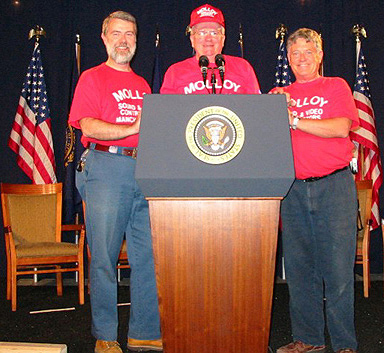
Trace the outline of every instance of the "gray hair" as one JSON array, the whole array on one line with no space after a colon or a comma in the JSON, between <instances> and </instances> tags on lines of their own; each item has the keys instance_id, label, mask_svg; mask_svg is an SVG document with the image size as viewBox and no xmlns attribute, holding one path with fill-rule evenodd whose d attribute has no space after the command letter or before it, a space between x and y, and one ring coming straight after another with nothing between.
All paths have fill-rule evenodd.
<instances>
[{"instance_id":1,"label":"gray hair","mask_svg":"<svg viewBox=\"0 0 384 353\"><path fill-rule=\"evenodd\" d=\"M111 20L115 18L130 22L134 24L135 34L137 34L137 25L136 20L134 16L127 12L121 11L116 11L107 16L104 20L102 26L102 32L105 36L107 33L109 24Z\"/></svg>"},{"instance_id":2,"label":"gray hair","mask_svg":"<svg viewBox=\"0 0 384 353\"><path fill-rule=\"evenodd\" d=\"M311 29L305 28L300 28L293 33L288 37L287 44L287 50L295 43L298 38L302 38L306 40L308 42L312 42L315 46L318 52L322 50L322 39L320 35L315 31Z\"/></svg>"}]
</instances>

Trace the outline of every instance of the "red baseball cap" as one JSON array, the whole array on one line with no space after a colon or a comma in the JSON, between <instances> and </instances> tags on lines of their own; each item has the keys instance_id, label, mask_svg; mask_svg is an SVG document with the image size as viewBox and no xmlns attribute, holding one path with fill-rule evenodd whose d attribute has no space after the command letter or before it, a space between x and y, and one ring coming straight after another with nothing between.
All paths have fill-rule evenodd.
<instances>
[{"instance_id":1,"label":"red baseball cap","mask_svg":"<svg viewBox=\"0 0 384 353\"><path fill-rule=\"evenodd\" d=\"M195 25L199 23L208 22L215 22L219 24L224 27L225 27L225 22L223 14L220 9L216 8L211 5L207 4L206 4L197 8L192 11L191 16L189 27L191 28Z\"/></svg>"}]
</instances>

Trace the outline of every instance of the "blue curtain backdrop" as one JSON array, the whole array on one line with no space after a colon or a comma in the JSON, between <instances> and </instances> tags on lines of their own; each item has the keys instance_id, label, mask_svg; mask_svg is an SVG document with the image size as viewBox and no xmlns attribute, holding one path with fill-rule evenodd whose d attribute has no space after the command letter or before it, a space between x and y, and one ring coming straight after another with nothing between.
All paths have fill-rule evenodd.
<instances>
[{"instance_id":1,"label":"blue curtain backdrop","mask_svg":"<svg viewBox=\"0 0 384 353\"><path fill-rule=\"evenodd\" d=\"M189 40L185 35L185 29L188 24L191 10L206 2L189 0L182 3L174 0L155 1L123 0L100 1L80 0L20 0L18 5L14 5L12 0L0 1L0 36L3 49L0 53L1 75L0 103L1 109L0 182L27 183L31 182L16 164L16 155L6 146L14 118L22 84L34 44L27 39L28 31L37 24L46 29L47 37L41 39L41 47L51 111L52 125L58 180L63 182L64 174L63 162L65 143L65 132L68 110L67 106L71 76L71 55L74 34L80 33L82 44L82 71L94 66L107 59L100 36L102 19L111 12L119 9L131 12L137 17L139 30L137 54L133 63L133 69L151 84L155 52L154 48L156 28L160 31L162 67L163 71L171 64L190 56L192 52ZM384 0L303 0L247 1L235 0L231 1L211 1L212 5L219 7L225 14L227 37L224 53L238 55L238 37L239 23L242 23L245 57L255 69L263 92L267 92L274 85L276 56L279 43L275 38L275 29L283 22L291 32L300 27L308 27L321 31L324 42L324 73L328 76L340 76L346 79L352 88L355 74L355 42L349 31L356 22L365 26L369 38L362 41L371 82L370 86L376 117L379 142L383 153L384 145L384 108L382 62L384 55L384 42L381 28L384 15ZM372 269L376 272L381 272L381 231L375 231L372 236ZM3 234L1 229L0 240L0 275L5 276L5 260ZM384 207L383 197L380 206Z\"/></svg>"}]
</instances>

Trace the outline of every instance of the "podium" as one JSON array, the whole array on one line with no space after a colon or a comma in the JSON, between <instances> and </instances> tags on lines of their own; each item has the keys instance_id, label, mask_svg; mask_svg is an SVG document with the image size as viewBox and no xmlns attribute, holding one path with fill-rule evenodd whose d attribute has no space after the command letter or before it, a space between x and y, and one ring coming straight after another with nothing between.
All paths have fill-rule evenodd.
<instances>
[{"instance_id":1,"label":"podium","mask_svg":"<svg viewBox=\"0 0 384 353\"><path fill-rule=\"evenodd\" d=\"M146 95L144 99L136 174L136 178L149 204L164 353L263 353L268 351L268 347L280 203L288 191L294 179L293 161L285 97L277 95Z\"/></svg>"}]
</instances>

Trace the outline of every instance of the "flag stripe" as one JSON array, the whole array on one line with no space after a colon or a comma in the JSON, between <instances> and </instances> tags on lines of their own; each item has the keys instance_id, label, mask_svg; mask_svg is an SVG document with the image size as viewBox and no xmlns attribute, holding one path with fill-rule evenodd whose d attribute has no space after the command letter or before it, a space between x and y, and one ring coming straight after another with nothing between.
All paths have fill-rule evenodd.
<instances>
[{"instance_id":1,"label":"flag stripe","mask_svg":"<svg viewBox=\"0 0 384 353\"><path fill-rule=\"evenodd\" d=\"M360 110L366 113L366 114L372 118L373 114L373 110L369 103L369 102L366 97L360 94L358 95L354 94L355 102L356 107Z\"/></svg>"},{"instance_id":2,"label":"flag stripe","mask_svg":"<svg viewBox=\"0 0 384 353\"><path fill-rule=\"evenodd\" d=\"M377 143L376 136L371 131L364 129L360 128L358 131L350 133L351 139L352 139L357 142L366 146L370 149L376 150L378 145L374 142L376 141Z\"/></svg>"}]
</instances>

